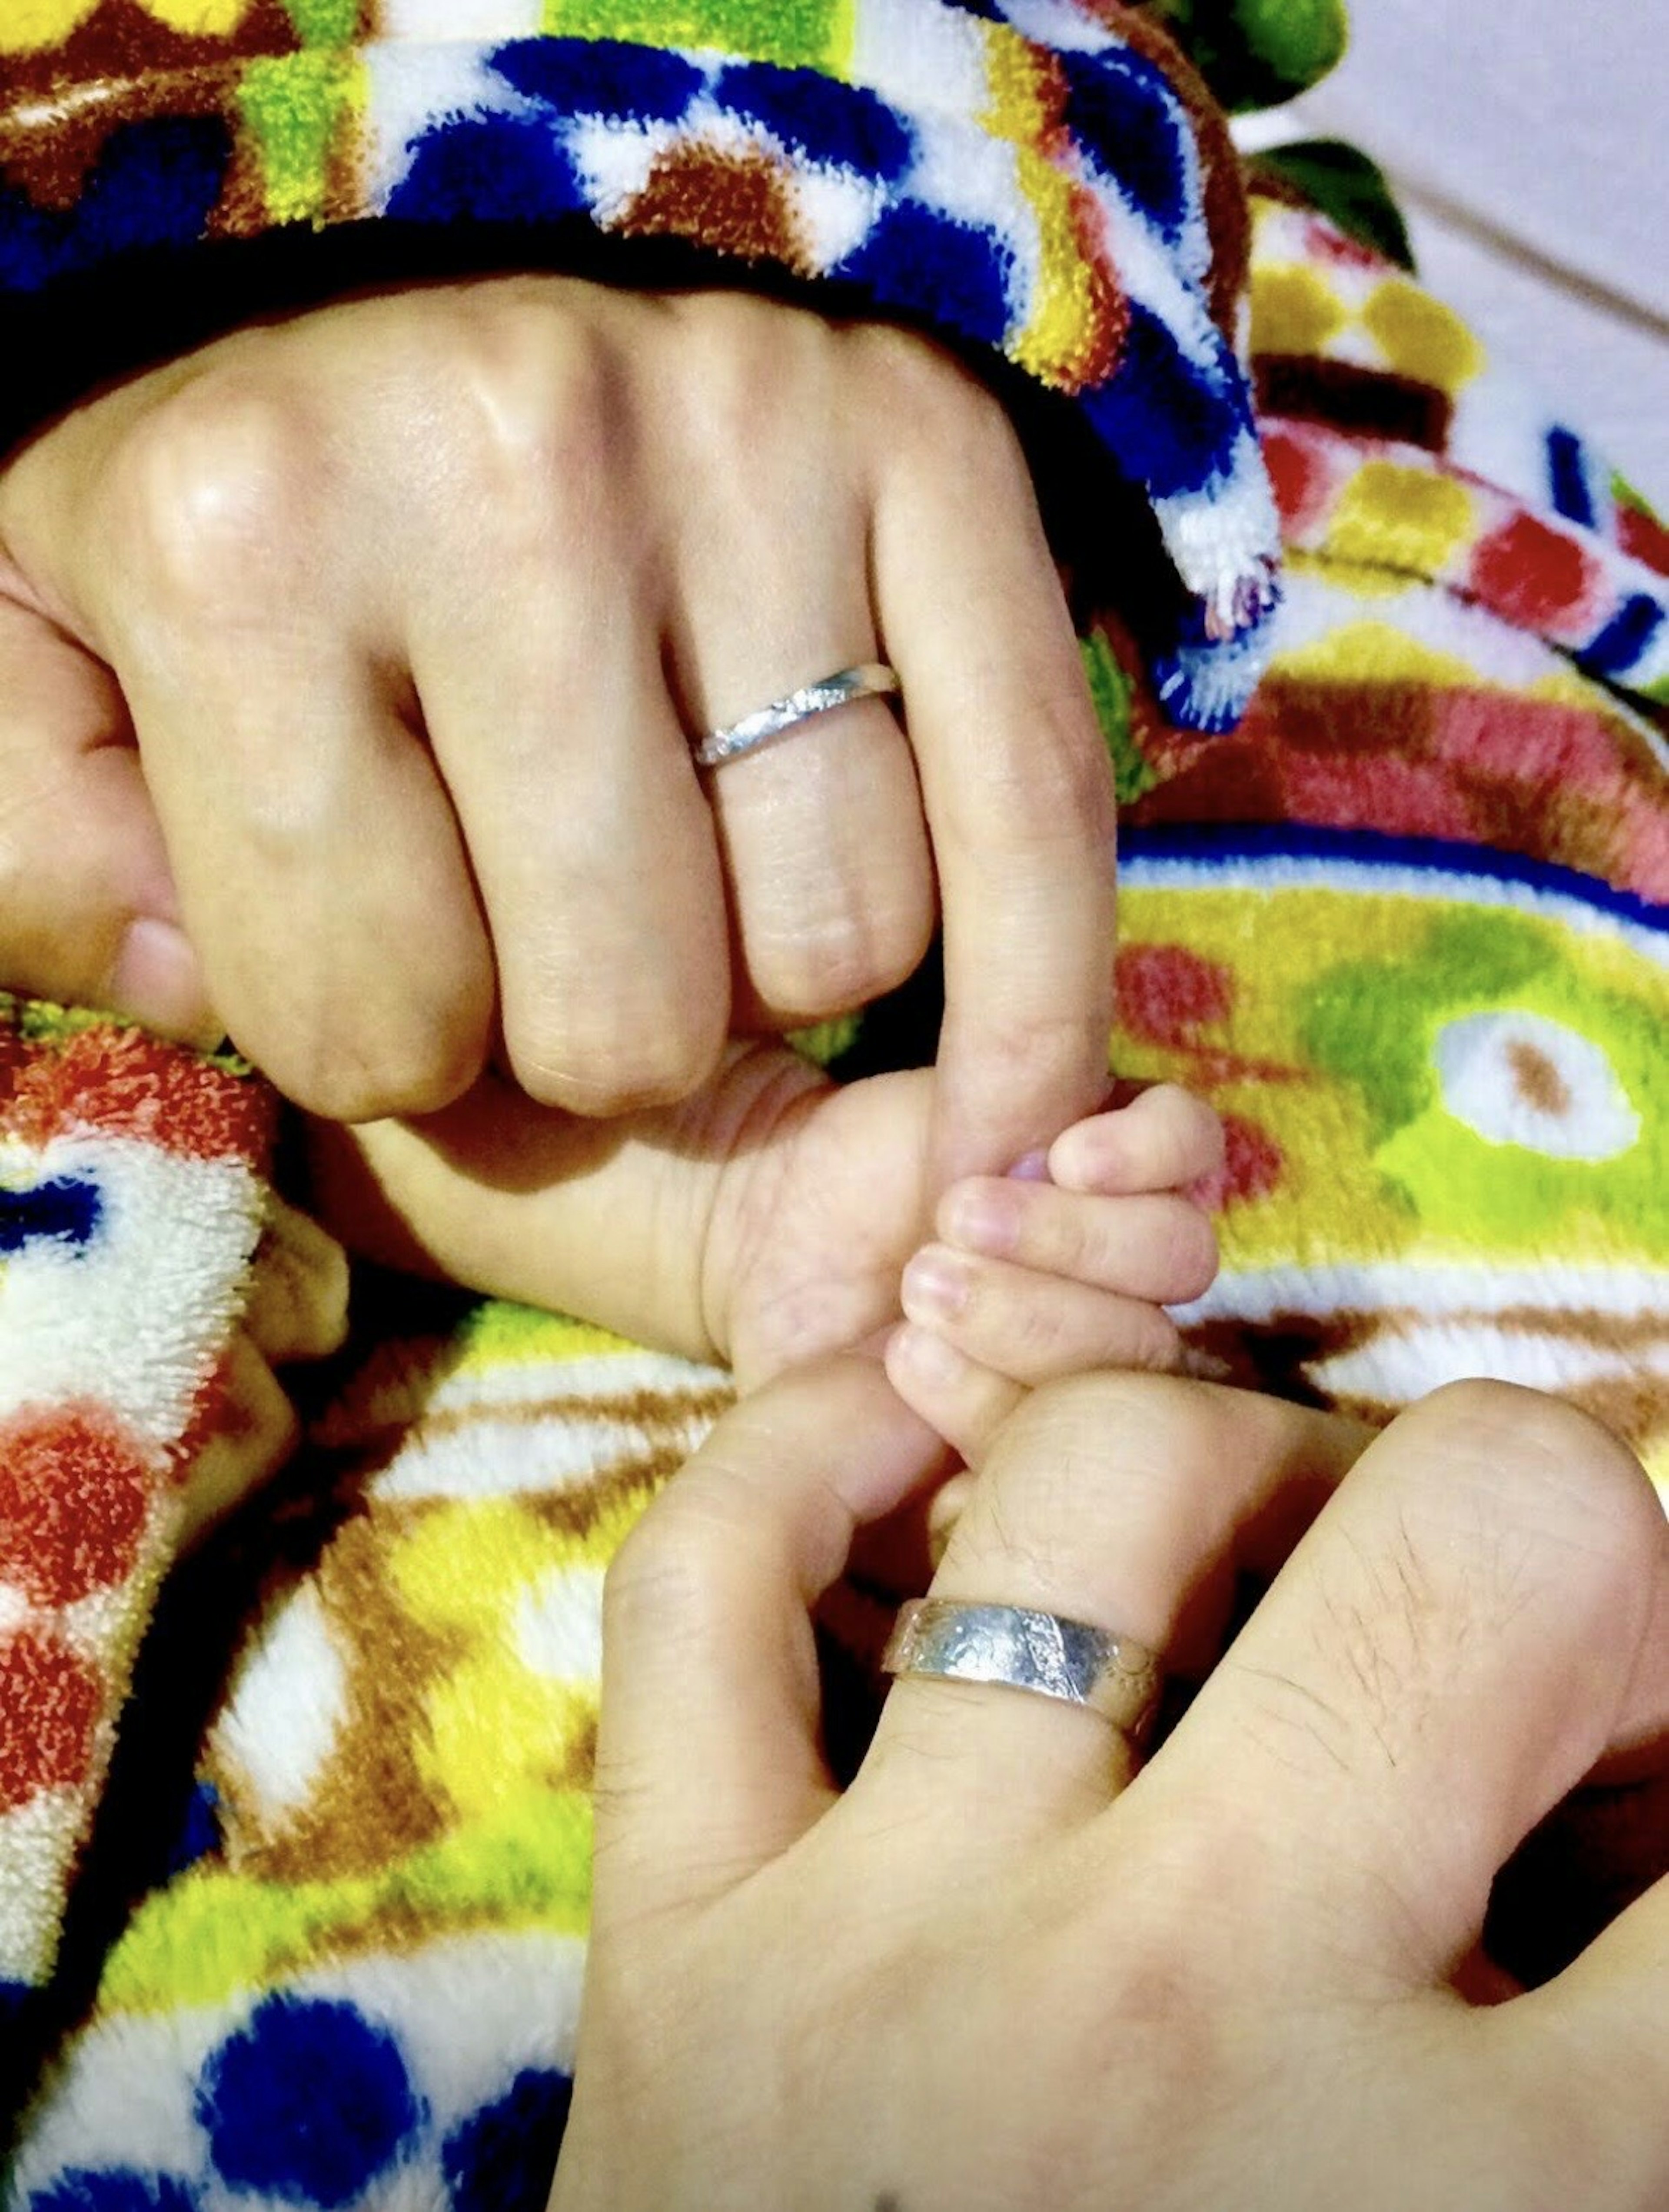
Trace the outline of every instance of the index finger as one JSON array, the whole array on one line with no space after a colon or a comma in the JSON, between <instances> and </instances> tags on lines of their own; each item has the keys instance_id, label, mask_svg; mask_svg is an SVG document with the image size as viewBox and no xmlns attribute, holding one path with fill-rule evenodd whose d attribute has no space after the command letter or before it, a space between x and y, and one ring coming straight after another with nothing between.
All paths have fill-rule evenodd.
<instances>
[{"instance_id":1,"label":"index finger","mask_svg":"<svg viewBox=\"0 0 1669 2212\"><path fill-rule=\"evenodd\" d=\"M943 916L946 1001L929 1158L930 1196L962 1175L1002 1172L1087 1112L1104 1091L1112 1010L1116 821L1109 763L1023 454L997 404L970 385L962 405L942 380L933 386L933 417L889 464L877 501L873 533L877 595L887 656L897 670L935 854Z\"/></svg>"}]
</instances>

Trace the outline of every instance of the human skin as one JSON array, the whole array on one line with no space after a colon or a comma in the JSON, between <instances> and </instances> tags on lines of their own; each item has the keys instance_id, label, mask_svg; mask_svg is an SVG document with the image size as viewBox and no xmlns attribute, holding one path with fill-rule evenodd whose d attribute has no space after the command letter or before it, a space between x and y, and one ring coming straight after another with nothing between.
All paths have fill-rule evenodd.
<instances>
[{"instance_id":1,"label":"human skin","mask_svg":"<svg viewBox=\"0 0 1669 2212\"><path fill-rule=\"evenodd\" d=\"M1565 2205L1647 2212L1669 2194L1669 1881L1648 1890L1545 1987L1518 1993L1480 1962L1477 1945L1495 1873L1539 1816L1606 1755L1635 1754L1669 1736L1669 1523L1631 1455L1569 1405L1498 1384L1454 1385L1406 1413L1375 1442L1325 1416L1172 1378L1089 1376L1039 1391L993 1436L933 1587L940 1595L1035 1605L1134 1635L1198 1674L1217 1652L1235 1565L1271 1566L1332 1495L1166 1743L1144 1767L1093 1713L979 1685L898 1681L857 1780L838 1795L822 1758L810 1610L863 1526L895 1510L931 1468L934 1442L860 1362L789 1376L722 1422L616 1559L606 1591L592 1943L581 2014L574 2104L552 2200L557 2212L771 2207L908 2211L1308 2212L1346 2203L1369 2212L1529 2212Z\"/></svg>"},{"instance_id":2,"label":"human skin","mask_svg":"<svg viewBox=\"0 0 1669 2212\"><path fill-rule=\"evenodd\" d=\"M960 1446L1041 1381L1100 1364L1167 1369L1180 1358L1180 1336L1163 1307L1201 1295L1217 1269L1216 1238L1196 1193L1222 1168L1223 1127L1211 1108L1174 1085L1156 1085L1068 1127L1023 1177L965 1177L942 1194L926 1245L918 1211L935 1078L913 1070L839 1086L780 1046L732 1048L719 1076L690 1101L604 1122L577 1120L492 1082L437 1115L349 1129L321 1121L310 1127L311 1205L363 1255L535 1305L583 1313L636 1340L730 1366L745 1392L792 1365L867 1340L909 1316L887 1351L896 1388L913 1403L925 1389L948 1440Z\"/></svg>"},{"instance_id":3,"label":"human skin","mask_svg":"<svg viewBox=\"0 0 1669 2212\"><path fill-rule=\"evenodd\" d=\"M332 305L224 337L74 407L0 471L0 750L11 801L0 862L9 985L139 1013L181 1035L226 1030L301 1105L343 1121L435 1109L464 1093L493 1058L532 1099L598 1116L687 1097L715 1069L727 1030L813 1020L871 1000L915 966L942 902L948 1000L931 1162L935 1182L1000 1169L1089 1109L1102 1086L1111 1003L1114 820L1107 763L1023 455L1003 410L972 376L923 339L736 294L631 295L552 275L429 285ZM691 765L688 738L839 666L883 656L901 674L904 724L883 701L857 702L704 778Z\"/></svg>"}]
</instances>

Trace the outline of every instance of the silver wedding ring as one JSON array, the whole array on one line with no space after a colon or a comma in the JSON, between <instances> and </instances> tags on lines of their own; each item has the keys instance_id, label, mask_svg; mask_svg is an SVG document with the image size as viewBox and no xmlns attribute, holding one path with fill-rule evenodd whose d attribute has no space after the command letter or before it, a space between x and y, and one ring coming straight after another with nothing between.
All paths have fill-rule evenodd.
<instances>
[{"instance_id":1,"label":"silver wedding ring","mask_svg":"<svg viewBox=\"0 0 1669 2212\"><path fill-rule=\"evenodd\" d=\"M1139 1741L1154 1717L1161 1686L1161 1667L1154 1652L1133 1640L1046 1611L1013 1605L929 1598L908 1601L901 1607L881 1662L889 1674L944 1678L1001 1686L1089 1707L1133 1741Z\"/></svg>"},{"instance_id":2,"label":"silver wedding ring","mask_svg":"<svg viewBox=\"0 0 1669 2212\"><path fill-rule=\"evenodd\" d=\"M713 769L768 744L804 721L861 698L899 693L901 686L895 671L883 663L866 663L847 667L776 700L731 725L711 732L693 745L693 757L699 769Z\"/></svg>"}]
</instances>

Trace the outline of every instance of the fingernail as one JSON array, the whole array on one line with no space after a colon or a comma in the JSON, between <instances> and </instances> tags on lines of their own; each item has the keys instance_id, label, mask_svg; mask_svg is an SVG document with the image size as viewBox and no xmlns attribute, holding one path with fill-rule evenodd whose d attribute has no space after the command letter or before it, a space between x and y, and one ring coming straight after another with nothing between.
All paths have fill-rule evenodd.
<instances>
[{"instance_id":1,"label":"fingernail","mask_svg":"<svg viewBox=\"0 0 1669 2212\"><path fill-rule=\"evenodd\" d=\"M957 1384L968 1364L960 1353L935 1332L906 1322L895 1331L889 1345L889 1354L926 1385L948 1389Z\"/></svg>"},{"instance_id":2,"label":"fingernail","mask_svg":"<svg viewBox=\"0 0 1669 2212\"><path fill-rule=\"evenodd\" d=\"M970 1287L969 1272L955 1255L940 1247L929 1247L916 1254L905 1267L901 1285L901 1304L910 1319L950 1320L960 1314L968 1302Z\"/></svg>"},{"instance_id":3,"label":"fingernail","mask_svg":"<svg viewBox=\"0 0 1669 2212\"><path fill-rule=\"evenodd\" d=\"M1017 1202L1000 1183L976 1182L952 1192L946 1201L943 1224L944 1232L956 1243L998 1257L1011 1253L1017 1240Z\"/></svg>"},{"instance_id":4,"label":"fingernail","mask_svg":"<svg viewBox=\"0 0 1669 2212\"><path fill-rule=\"evenodd\" d=\"M1049 1181L1048 1154L1047 1149L1037 1149L1026 1153L1006 1171L1008 1179L1027 1182L1046 1182Z\"/></svg>"},{"instance_id":5,"label":"fingernail","mask_svg":"<svg viewBox=\"0 0 1669 2212\"><path fill-rule=\"evenodd\" d=\"M224 1032L208 1000L198 957L183 931L172 923L142 915L129 924L110 975L108 992L112 1011L128 1015L167 1035L209 1048L220 1042Z\"/></svg>"}]
</instances>

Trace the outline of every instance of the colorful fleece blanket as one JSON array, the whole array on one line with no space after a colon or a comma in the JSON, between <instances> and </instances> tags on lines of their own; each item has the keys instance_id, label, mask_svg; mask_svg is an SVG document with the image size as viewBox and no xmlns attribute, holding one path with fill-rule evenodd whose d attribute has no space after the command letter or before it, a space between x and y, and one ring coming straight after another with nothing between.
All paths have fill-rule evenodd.
<instances>
[{"instance_id":1,"label":"colorful fleece blanket","mask_svg":"<svg viewBox=\"0 0 1669 2212\"><path fill-rule=\"evenodd\" d=\"M1301 278L1344 303L1381 288L1456 368L1442 441L1342 434L1312 414L1269 423L1294 550L1269 673L1239 734L1201 742L1171 730L1103 626L1084 648L1126 799L1117 1068L1189 1080L1229 1117L1222 1278L1187 1318L1201 1362L1252 1384L1381 1414L1454 1374L1492 1373L1570 1394L1630 1438L1669 1494L1669 793L1661 721L1648 698L1581 662L1567 632L1615 600L1662 605L1661 541L1643 507L1560 426L1543 424L1543 489L1474 476L1455 444L1466 386L1499 376L1461 325L1317 217L1263 202L1254 299L1286 301ZM36 2212L298 2205L497 2212L542 2205L562 2125L583 1955L601 1574L622 1532L726 1401L727 1381L567 1321L381 1280L364 1285L352 1346L315 1388L306 1450L171 1585L123 1735L124 1759L43 2016L58 2039L17 2148L9 2201ZM240 1079L109 1030L66 1031L36 1012L15 1027L3 1329L10 1359L26 1297L68 1316L125 1269L99 1324L110 1381L76 1380L58 1430L101 1486L126 1374L151 1375L161 1314L149 1252L187 1176L215 1183L225 1267L235 1273L260 1216L249 1118L212 1103L210 1138L187 1138L185 1110L124 1115L101 1054L222 1103ZM116 1568L44 1507L30 1557L62 1560L56 1621L11 1632L82 1637L88 1582L109 1589ZM187 1413L182 1398L147 1421L117 1517L160 1513ZM1533 528L1545 565L1523 561L1512 605L1487 590L1492 536ZM11 1731L0 1767L13 1823L44 1798ZM58 1863L1 1832L13 1899ZM288 1305L325 1340L334 1300L304 1268ZM232 1308L203 1311L195 1371L211 1376ZM1297 395L1290 319L1260 365ZM1592 511L1559 513L1575 450ZM1385 404L1402 404L1413 365L1389 352ZM124 1188L174 1174L150 1210ZM49 1936L39 1925L11 1968L27 1972ZM1318 404L1331 356L1311 353Z\"/></svg>"},{"instance_id":2,"label":"colorful fleece blanket","mask_svg":"<svg viewBox=\"0 0 1669 2212\"><path fill-rule=\"evenodd\" d=\"M1095 441L1152 507L1177 587L1157 600L1146 639L1170 713L1193 727L1224 727L1244 706L1261 665L1278 538L1234 339L1247 243L1236 165L1220 111L1147 11L1057 0L786 0L764 7L724 0L9 0L0 31L0 301L46 331L107 299L112 281L141 287L153 333L170 271L184 260L200 301L207 246L227 283L251 250L301 224L370 240L367 252L492 254L572 256L576 233L612 248L676 240L839 293L845 308L910 317L1075 400Z\"/></svg>"},{"instance_id":3,"label":"colorful fleece blanket","mask_svg":"<svg viewBox=\"0 0 1669 2212\"><path fill-rule=\"evenodd\" d=\"M538 2212L565 2119L586 1921L601 1578L622 1534L727 1401L728 1379L564 1320L368 1274L355 1282L346 1342L340 1255L272 1194L272 1119L258 1079L88 1016L11 1006L0 1029L0 1971L10 1990L3 2045L18 2120L4 2200L21 2212ZM1288 556L1283 601L1262 618L1269 667L1235 732L1190 735L1110 611L1086 622L1083 651L1124 805L1116 1069L1180 1077L1226 1115L1221 1279L1183 1319L1205 1370L1380 1417L1454 1374L1495 1374L1569 1394L1619 1430L1669 1495L1669 757L1665 733L1669 543L1642 500L1408 275L1271 180L1253 200L1252 366ZM1035 0L1013 21L1092 18ZM168 12L123 3L135 37ZM249 1498L192 1552L193 1528ZM288 1369L301 1436L270 1369Z\"/></svg>"}]
</instances>

